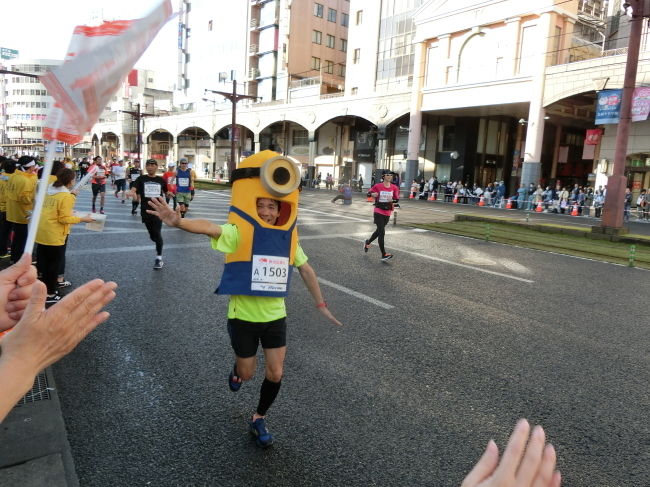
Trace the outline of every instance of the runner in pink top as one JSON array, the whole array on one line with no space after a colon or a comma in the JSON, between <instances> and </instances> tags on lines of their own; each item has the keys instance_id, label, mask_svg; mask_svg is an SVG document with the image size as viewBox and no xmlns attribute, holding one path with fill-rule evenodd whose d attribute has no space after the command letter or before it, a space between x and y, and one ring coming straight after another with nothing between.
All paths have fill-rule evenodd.
<instances>
[{"instance_id":1,"label":"runner in pink top","mask_svg":"<svg viewBox=\"0 0 650 487\"><path fill-rule=\"evenodd\" d=\"M377 228L369 239L364 240L364 251L367 253L372 242L377 238L383 261L390 259L394 256L386 252L384 246L385 227L389 222L394 205L398 203L399 199L399 190L397 186L391 183L393 175L388 169L382 172L382 182L374 185L369 192L371 196L375 198L374 207L374 222Z\"/></svg>"}]
</instances>

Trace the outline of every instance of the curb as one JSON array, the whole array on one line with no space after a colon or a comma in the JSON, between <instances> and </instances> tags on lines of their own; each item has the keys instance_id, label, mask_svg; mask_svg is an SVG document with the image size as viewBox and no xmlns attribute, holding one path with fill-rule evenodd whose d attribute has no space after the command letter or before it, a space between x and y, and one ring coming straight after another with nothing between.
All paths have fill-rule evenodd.
<instances>
[{"instance_id":1,"label":"curb","mask_svg":"<svg viewBox=\"0 0 650 487\"><path fill-rule=\"evenodd\" d=\"M32 487L78 487L79 485L63 419L58 395L51 368L47 368L37 379L33 388L25 397L27 401L33 401L14 407L1 424L0 431L0 485L26 485ZM49 391L49 399L42 395Z\"/></svg>"}]
</instances>

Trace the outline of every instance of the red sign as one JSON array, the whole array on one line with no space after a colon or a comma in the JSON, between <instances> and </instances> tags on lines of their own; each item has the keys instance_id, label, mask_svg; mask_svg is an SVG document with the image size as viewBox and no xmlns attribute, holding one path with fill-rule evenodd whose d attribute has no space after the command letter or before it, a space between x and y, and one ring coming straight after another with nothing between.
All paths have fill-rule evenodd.
<instances>
[{"instance_id":1,"label":"red sign","mask_svg":"<svg viewBox=\"0 0 650 487\"><path fill-rule=\"evenodd\" d=\"M642 181L633 181L632 186L632 190L641 189Z\"/></svg>"},{"instance_id":2,"label":"red sign","mask_svg":"<svg viewBox=\"0 0 650 487\"><path fill-rule=\"evenodd\" d=\"M602 136L602 129L587 129L586 134L585 145L597 145L599 141Z\"/></svg>"},{"instance_id":3,"label":"red sign","mask_svg":"<svg viewBox=\"0 0 650 487\"><path fill-rule=\"evenodd\" d=\"M163 154L152 154L151 153L150 158L160 160L165 160L167 157L167 155Z\"/></svg>"}]
</instances>

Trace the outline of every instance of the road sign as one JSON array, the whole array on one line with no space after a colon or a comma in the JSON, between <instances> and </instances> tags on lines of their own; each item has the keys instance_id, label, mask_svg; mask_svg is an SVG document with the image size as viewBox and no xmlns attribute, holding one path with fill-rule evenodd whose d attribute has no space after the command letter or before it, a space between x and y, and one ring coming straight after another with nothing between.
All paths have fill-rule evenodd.
<instances>
[{"instance_id":1,"label":"road sign","mask_svg":"<svg viewBox=\"0 0 650 487\"><path fill-rule=\"evenodd\" d=\"M0 58L3 59L7 60L14 59L19 57L19 52L20 51L6 48L1 48L0 46Z\"/></svg>"}]
</instances>

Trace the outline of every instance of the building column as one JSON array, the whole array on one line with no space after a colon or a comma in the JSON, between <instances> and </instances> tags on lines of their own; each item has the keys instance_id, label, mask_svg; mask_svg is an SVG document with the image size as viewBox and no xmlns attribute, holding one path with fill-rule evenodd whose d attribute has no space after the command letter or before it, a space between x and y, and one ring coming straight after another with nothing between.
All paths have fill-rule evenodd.
<instances>
[{"instance_id":1,"label":"building column","mask_svg":"<svg viewBox=\"0 0 650 487\"><path fill-rule=\"evenodd\" d=\"M558 160L559 162L559 154L561 143L562 130L562 126L558 125L556 128L555 140L554 147L551 172L550 179L556 180Z\"/></svg>"},{"instance_id":2,"label":"building column","mask_svg":"<svg viewBox=\"0 0 650 487\"><path fill-rule=\"evenodd\" d=\"M261 152L261 148L260 135L259 133L255 133L253 134L254 152L257 153Z\"/></svg>"},{"instance_id":3,"label":"building column","mask_svg":"<svg viewBox=\"0 0 650 487\"><path fill-rule=\"evenodd\" d=\"M217 149L214 137L211 137L210 142L210 157L212 162L212 166L211 170L213 178L214 180L217 167Z\"/></svg>"},{"instance_id":4,"label":"building column","mask_svg":"<svg viewBox=\"0 0 650 487\"><path fill-rule=\"evenodd\" d=\"M145 161L149 159L150 158L149 151L149 145L146 140L143 140L141 146L142 157ZM165 167L167 163L167 161L166 160L165 163Z\"/></svg>"},{"instance_id":5,"label":"building column","mask_svg":"<svg viewBox=\"0 0 650 487\"><path fill-rule=\"evenodd\" d=\"M316 169L315 160L317 153L318 149L317 144L317 133L314 131L308 134L309 149L308 160L308 171L307 173L308 187L313 187L313 181L316 177Z\"/></svg>"},{"instance_id":6,"label":"building column","mask_svg":"<svg viewBox=\"0 0 650 487\"><path fill-rule=\"evenodd\" d=\"M411 95L411 105L409 127L409 135L408 139L406 169L404 179L405 183L404 188L410 187L412 180L417 178L419 166L420 140L422 121L421 103L422 95L421 95L424 82L424 77L426 66L426 44L422 42L416 45L414 73Z\"/></svg>"},{"instance_id":7,"label":"building column","mask_svg":"<svg viewBox=\"0 0 650 487\"><path fill-rule=\"evenodd\" d=\"M538 58L538 63L531 88L531 99L529 111L525 153L522 171L521 182L527 186L531 183L538 185L541 173L541 157L546 111L543 105L546 66L552 44L551 29L551 23L554 13L548 12L541 15L538 27L539 44L541 53Z\"/></svg>"},{"instance_id":8,"label":"building column","mask_svg":"<svg viewBox=\"0 0 650 487\"><path fill-rule=\"evenodd\" d=\"M179 152L178 138L176 137L174 137L173 150L173 158L175 161L179 161L180 157Z\"/></svg>"}]
</instances>

